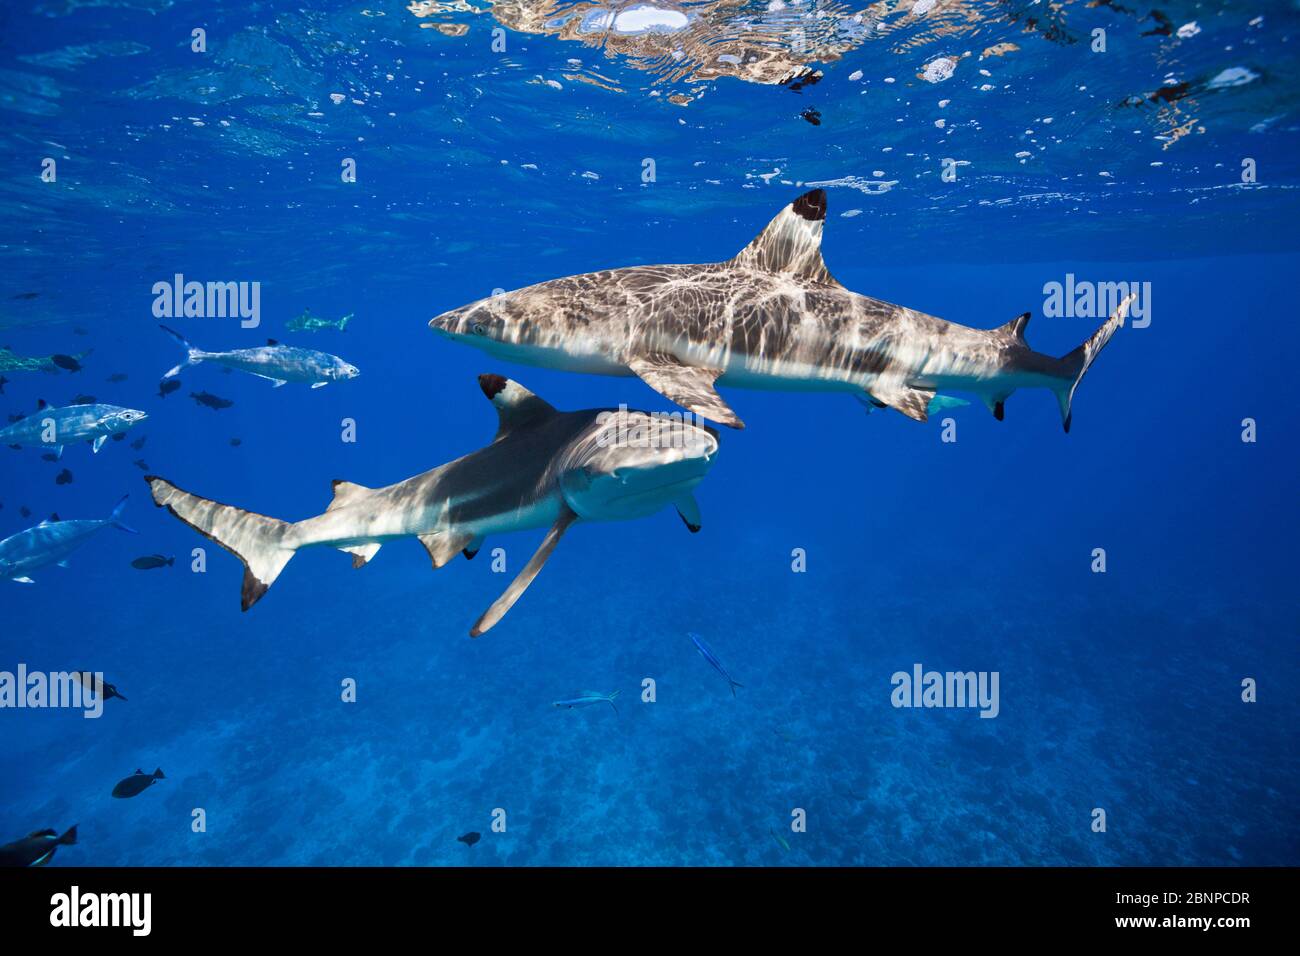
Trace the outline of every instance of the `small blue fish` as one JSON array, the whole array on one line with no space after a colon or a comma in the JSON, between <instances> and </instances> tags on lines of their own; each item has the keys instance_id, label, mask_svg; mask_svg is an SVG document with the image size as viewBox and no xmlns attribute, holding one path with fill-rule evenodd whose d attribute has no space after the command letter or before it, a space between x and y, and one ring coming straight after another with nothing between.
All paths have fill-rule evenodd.
<instances>
[{"instance_id":1,"label":"small blue fish","mask_svg":"<svg viewBox=\"0 0 1300 956\"><path fill-rule=\"evenodd\" d=\"M691 632L689 636L702 656L716 671L728 681L733 697L735 697L735 688L745 686L733 680L716 656L709 647L699 635Z\"/></svg>"},{"instance_id":2,"label":"small blue fish","mask_svg":"<svg viewBox=\"0 0 1300 956\"><path fill-rule=\"evenodd\" d=\"M554 707L565 709L571 709L588 706L602 702L609 703L617 715L617 708L614 702L620 692L616 691L607 695L592 691L582 691L578 697L553 702Z\"/></svg>"}]
</instances>

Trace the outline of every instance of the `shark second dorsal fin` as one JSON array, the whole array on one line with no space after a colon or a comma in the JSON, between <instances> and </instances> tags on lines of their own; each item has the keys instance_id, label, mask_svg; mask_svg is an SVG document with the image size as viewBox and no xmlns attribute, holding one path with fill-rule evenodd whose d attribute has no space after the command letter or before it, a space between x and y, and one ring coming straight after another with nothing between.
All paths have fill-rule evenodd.
<instances>
[{"instance_id":1,"label":"shark second dorsal fin","mask_svg":"<svg viewBox=\"0 0 1300 956\"><path fill-rule=\"evenodd\" d=\"M839 285L826 269L820 250L823 227L827 209L826 193L818 188L803 195L781 210L758 236L729 262L736 267L779 273L788 273L816 282Z\"/></svg>"},{"instance_id":2,"label":"shark second dorsal fin","mask_svg":"<svg viewBox=\"0 0 1300 956\"><path fill-rule=\"evenodd\" d=\"M499 428L496 436L498 440L515 429L533 423L556 413L553 407L516 382L494 374L481 374L478 379L481 389L497 410L499 418Z\"/></svg>"},{"instance_id":3,"label":"shark second dorsal fin","mask_svg":"<svg viewBox=\"0 0 1300 956\"><path fill-rule=\"evenodd\" d=\"M372 490L364 486L343 480L335 479L332 483L334 497L326 510L331 511L355 501L357 497Z\"/></svg>"}]
</instances>

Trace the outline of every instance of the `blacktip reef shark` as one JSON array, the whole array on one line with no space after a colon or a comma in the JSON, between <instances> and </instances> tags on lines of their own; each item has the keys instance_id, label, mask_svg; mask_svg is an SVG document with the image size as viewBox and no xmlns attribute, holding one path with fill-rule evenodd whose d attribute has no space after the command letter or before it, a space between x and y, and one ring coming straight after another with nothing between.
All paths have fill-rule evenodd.
<instances>
[{"instance_id":1,"label":"blacktip reef shark","mask_svg":"<svg viewBox=\"0 0 1300 956\"><path fill-rule=\"evenodd\" d=\"M53 447L57 457L62 458L64 445L82 441L91 441L93 453L98 453L110 436L124 432L149 417L144 411L105 404L90 404L53 407L42 400L38 402L37 411L0 430L0 445Z\"/></svg>"},{"instance_id":2,"label":"blacktip reef shark","mask_svg":"<svg viewBox=\"0 0 1300 956\"><path fill-rule=\"evenodd\" d=\"M28 573L53 563L65 568L68 556L97 532L109 526L134 534L138 533L120 520L128 496L123 496L107 519L59 520L56 515L33 527L0 541L0 576L25 584L35 583Z\"/></svg>"},{"instance_id":3,"label":"blacktip reef shark","mask_svg":"<svg viewBox=\"0 0 1300 956\"><path fill-rule=\"evenodd\" d=\"M262 597L297 551L312 546L332 547L352 554L354 568L367 564L387 541L416 536L428 551L435 570L462 553L472 559L487 536L526 529L550 527L535 554L497 601L482 615L469 633L477 638L505 615L539 572L567 529L576 521L613 521L645 517L673 503L690 531L700 530L699 510L692 491L712 465L719 445L716 432L679 413L653 415L624 409L561 412L521 386L498 375L480 375L479 386L498 412L499 426L493 443L454 461L392 485L375 489L336 479L334 497L324 514L298 522L281 521L193 495L156 476L146 476L156 503L239 558L245 567L240 605L245 612Z\"/></svg>"},{"instance_id":4,"label":"blacktip reef shark","mask_svg":"<svg viewBox=\"0 0 1300 956\"><path fill-rule=\"evenodd\" d=\"M432 329L506 360L578 372L636 376L664 396L706 418L739 429L745 425L716 391L717 385L784 390L847 391L925 422L937 391L965 391L980 397L1001 421L1005 401L1017 388L1044 387L1056 394L1065 430L1069 431L1074 391L1097 355L1123 323L1134 296L1129 296L1088 340L1060 359L1032 351L1023 338L1028 312L993 330L973 329L847 290L829 274L819 250L828 203L821 189L808 192L783 209L753 241L730 260L708 264L635 266L560 278L477 301L431 319Z\"/></svg>"},{"instance_id":5,"label":"blacktip reef shark","mask_svg":"<svg viewBox=\"0 0 1300 956\"><path fill-rule=\"evenodd\" d=\"M216 352L205 351L194 347L176 331L160 325L162 329L174 338L186 352L186 360L165 373L164 380L174 377L185 367L207 362L246 372L272 381L275 388L290 382L310 384L313 389L320 388L332 382L356 378L360 373L359 369L335 355L315 350L284 345L270 338L264 346Z\"/></svg>"}]
</instances>

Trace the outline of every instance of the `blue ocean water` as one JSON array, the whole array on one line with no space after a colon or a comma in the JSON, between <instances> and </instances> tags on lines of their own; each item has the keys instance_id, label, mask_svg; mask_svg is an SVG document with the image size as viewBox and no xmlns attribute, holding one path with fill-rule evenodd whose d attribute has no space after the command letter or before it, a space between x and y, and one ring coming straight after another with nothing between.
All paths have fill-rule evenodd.
<instances>
[{"instance_id":1,"label":"blue ocean water","mask_svg":"<svg viewBox=\"0 0 1300 956\"><path fill-rule=\"evenodd\" d=\"M109 528L30 586L0 581L0 670L99 670L126 695L93 721L72 710L0 709L0 840L79 823L79 841L51 865L810 865L1297 864L1297 717L1295 310L1299 13L1293 3L1113 5L925 1L888 10L832 3L318 4L291 10L263 4L44 0L0 12L0 251L0 344L25 357L84 353L81 372L7 371L0 408L8 416L86 396L147 411L148 420L102 449L0 451L0 538L48 517L105 517L123 493L137 538ZM145 470L215 499L295 521L325 509L332 479L387 485L485 445L497 427L475 375L507 374L559 408L672 408L641 382L508 364L434 335L429 317L500 290L603 267L728 259L796 196L820 184L829 194L823 256L847 288L982 329L1030 311L1029 342L1050 356L1068 353L1105 317L1050 315L1045 287L1069 281L1142 283L1147 317L1120 330L1080 387L1068 436L1046 391L1017 392L999 423L977 402L919 423L836 394L721 389L749 427L723 431L717 464L697 490L705 527L691 536L675 515L573 528L508 618L476 641L467 630L537 547L541 532L504 537L434 573L416 542L391 543L363 570L332 550L303 551L256 608L239 612L240 564L150 503ZM186 279L261 282L260 325L220 317L168 320L204 349L251 347L273 338L342 355L362 376L314 391L199 365L165 398L158 378L183 357L154 316L154 283ZM924 670L998 672L999 713L892 706L893 674ZM140 767L168 777L132 801L111 799L113 783ZM587 688L620 693L619 710L550 706ZM700 633L743 686L734 697L689 641ZM287 332L304 308L327 319L354 314L345 331ZM130 561L156 552L177 565L143 572ZM214 411L189 397L207 391L234 403ZM490 548L504 547L508 574L493 572ZM197 546L207 546L207 572L188 569Z\"/></svg>"}]
</instances>

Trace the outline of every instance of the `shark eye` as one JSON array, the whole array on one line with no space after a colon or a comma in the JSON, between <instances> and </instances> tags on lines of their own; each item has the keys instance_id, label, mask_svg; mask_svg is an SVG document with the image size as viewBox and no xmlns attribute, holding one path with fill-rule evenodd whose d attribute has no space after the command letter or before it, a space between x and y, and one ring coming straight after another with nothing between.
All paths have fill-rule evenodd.
<instances>
[{"instance_id":1,"label":"shark eye","mask_svg":"<svg viewBox=\"0 0 1300 956\"><path fill-rule=\"evenodd\" d=\"M475 323L473 326L473 330L477 335L486 336L488 332L487 327L481 323Z\"/></svg>"}]
</instances>

